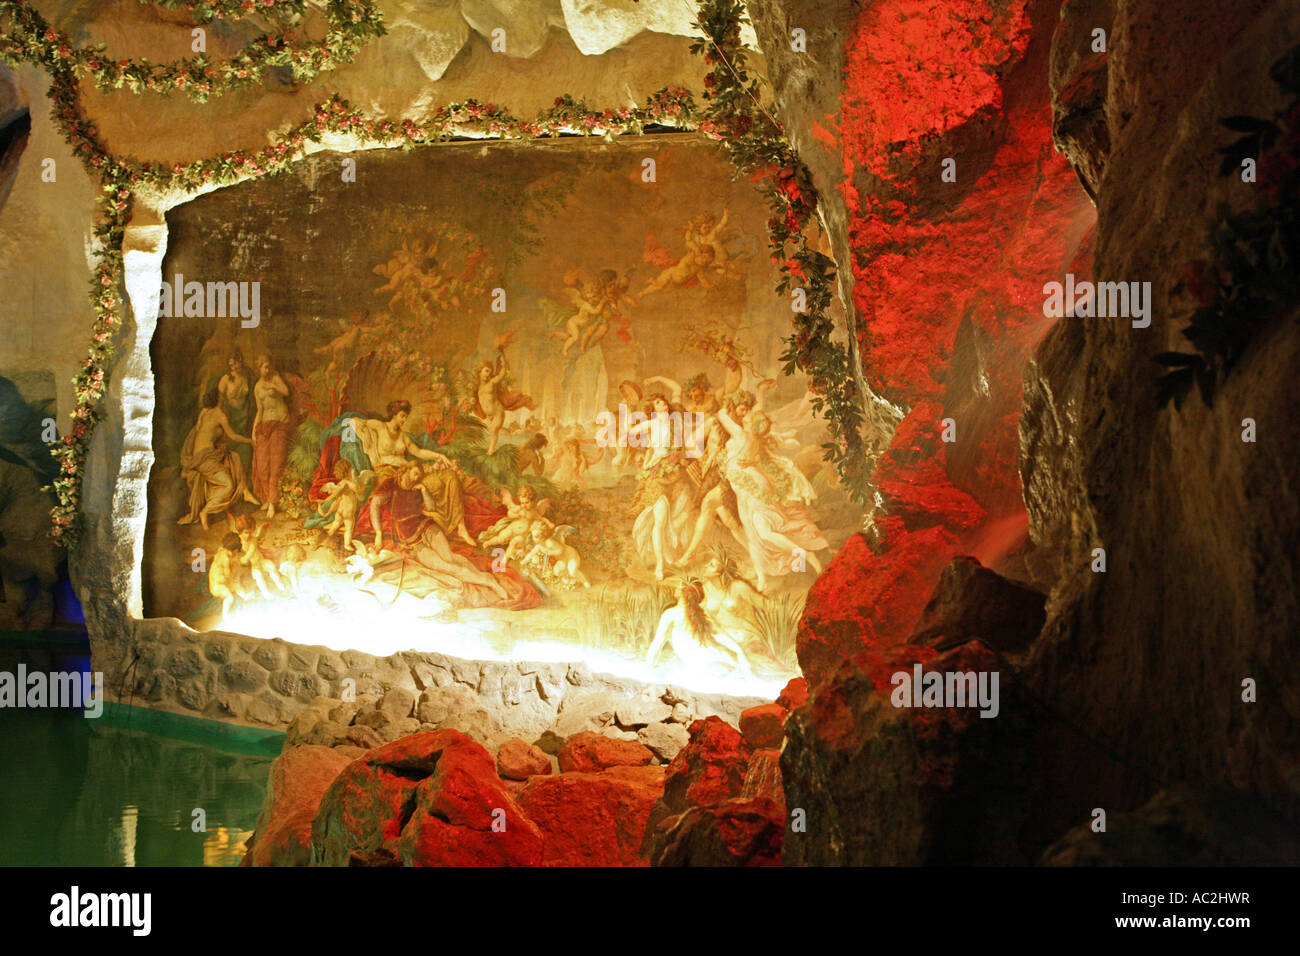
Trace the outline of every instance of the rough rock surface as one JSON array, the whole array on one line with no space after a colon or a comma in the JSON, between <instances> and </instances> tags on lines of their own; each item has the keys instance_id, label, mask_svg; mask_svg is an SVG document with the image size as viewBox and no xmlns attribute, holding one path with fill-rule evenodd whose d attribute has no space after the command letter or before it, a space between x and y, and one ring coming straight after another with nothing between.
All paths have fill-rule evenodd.
<instances>
[{"instance_id":1,"label":"rough rock surface","mask_svg":"<svg viewBox=\"0 0 1300 956\"><path fill-rule=\"evenodd\" d=\"M499 775L505 779L523 781L533 776L550 774L552 770L551 758L537 747L517 738L513 738L502 744L497 753L496 764Z\"/></svg>"},{"instance_id":2,"label":"rough rock surface","mask_svg":"<svg viewBox=\"0 0 1300 956\"><path fill-rule=\"evenodd\" d=\"M613 767L626 766L642 766L650 764L654 759L654 754L639 742L618 740L594 732L586 731L570 737L558 753L559 765L562 773L575 772L597 773Z\"/></svg>"},{"instance_id":3,"label":"rough rock surface","mask_svg":"<svg viewBox=\"0 0 1300 956\"><path fill-rule=\"evenodd\" d=\"M845 668L786 722L787 742L780 759L787 808L805 811L805 828L788 830L782 850L785 865L1030 864L1059 833L1091 812L1093 792L1106 789L1128 802L1150 782L1121 757L1102 748L1019 684L1017 675L1003 667L985 645L972 642L924 660L923 673L998 672L997 717L984 718L977 707L898 707L892 700L890 669L910 677L913 665L902 660L874 676Z\"/></svg>"},{"instance_id":4,"label":"rough rock surface","mask_svg":"<svg viewBox=\"0 0 1300 956\"><path fill-rule=\"evenodd\" d=\"M1037 638L1045 619L1045 597L1033 589L1006 579L981 565L975 557L958 557L946 568L909 641L943 650L973 640L981 640L997 651L1007 653L1023 652Z\"/></svg>"},{"instance_id":5,"label":"rough rock surface","mask_svg":"<svg viewBox=\"0 0 1300 956\"><path fill-rule=\"evenodd\" d=\"M312 850L317 863L336 866L400 861L404 865L535 865L541 861L541 839L537 828L525 819L498 779L493 759L485 749L456 730L442 730L408 736L371 751L346 766L325 792L312 828Z\"/></svg>"},{"instance_id":6,"label":"rough rock surface","mask_svg":"<svg viewBox=\"0 0 1300 956\"><path fill-rule=\"evenodd\" d=\"M1052 866L1188 866L1205 867L1294 865L1300 858L1300 838L1289 821L1258 800L1233 792L1208 792L1181 789L1159 791L1148 803L1135 811L1109 814L1104 832L1094 832L1091 822L1079 824L1044 851L1040 864Z\"/></svg>"},{"instance_id":7,"label":"rough rock surface","mask_svg":"<svg viewBox=\"0 0 1300 956\"><path fill-rule=\"evenodd\" d=\"M644 866L648 862L641 854L647 825L652 809L663 794L664 768L655 766L615 766L598 773L568 772L557 775L532 777L516 798L520 807L542 834L542 858L545 865Z\"/></svg>"},{"instance_id":8,"label":"rough rock surface","mask_svg":"<svg viewBox=\"0 0 1300 956\"><path fill-rule=\"evenodd\" d=\"M352 758L339 750L313 745L304 745L288 748L272 763L264 802L255 827L255 834L249 845L247 859L252 866L307 866L311 861L311 832L322 797L333 781Z\"/></svg>"},{"instance_id":9,"label":"rough rock surface","mask_svg":"<svg viewBox=\"0 0 1300 956\"><path fill-rule=\"evenodd\" d=\"M195 633L171 618L130 622L130 643L92 640L92 660L104 670L108 699L127 698L164 710L261 726L285 728L293 741L330 745L332 739L351 734L358 746L372 747L419 729L455 729L494 749L511 736L535 742L549 732L562 739L584 730L635 740L647 730L663 760L672 759L675 731L662 732L657 725L714 715L735 722L743 709L763 702L761 698L706 694L591 672L584 664L468 661L433 652L408 651L384 657L217 632ZM334 709L314 715L314 701L333 699ZM350 679L358 699L346 703L339 697ZM305 736L316 723L322 723L310 741Z\"/></svg>"},{"instance_id":10,"label":"rough rock surface","mask_svg":"<svg viewBox=\"0 0 1300 956\"><path fill-rule=\"evenodd\" d=\"M646 842L652 866L779 866L786 819L778 751L771 749L756 750L745 736L721 720L712 718L692 724L690 742L667 769L663 798L654 808L648 820Z\"/></svg>"},{"instance_id":11,"label":"rough rock surface","mask_svg":"<svg viewBox=\"0 0 1300 956\"><path fill-rule=\"evenodd\" d=\"M1087 179L1100 169L1095 279L1151 282L1151 325L1140 330L1123 321L1065 318L1046 336L1026 377L1022 469L1032 540L1053 558L1048 618L1032 664L1035 686L1079 722L1167 784L1184 781L1254 793L1280 808L1300 806L1300 737L1294 731L1300 691L1288 677L1300 663L1295 635L1300 632L1300 488L1293 478L1300 442L1293 396L1300 346L1293 315L1265 326L1208 408L1192 395L1180 411L1155 409L1156 353L1187 349L1181 331L1199 300L1188 269L1210 258L1207 231L1224 216L1262 202L1261 186L1218 175L1217 149L1234 137L1218 121L1229 115L1270 116L1282 97L1267 75L1270 64L1300 39L1300 10L1291 2L1255 2L1231 11L1205 1L1183 5L1175 18L1153 1L1113 0L1105 26L1111 38L1102 103L1091 110L1104 132L1067 141L1070 158ZM1088 61L1069 49L1107 7L1071 3L1057 34L1052 88L1066 91L1084 82ZM1244 418L1258 422L1258 442L1242 442ZM1258 682L1258 703L1242 701L1242 681ZM1092 571L1094 548L1106 549L1107 570ZM1096 805L1115 805L1100 793Z\"/></svg>"}]
</instances>

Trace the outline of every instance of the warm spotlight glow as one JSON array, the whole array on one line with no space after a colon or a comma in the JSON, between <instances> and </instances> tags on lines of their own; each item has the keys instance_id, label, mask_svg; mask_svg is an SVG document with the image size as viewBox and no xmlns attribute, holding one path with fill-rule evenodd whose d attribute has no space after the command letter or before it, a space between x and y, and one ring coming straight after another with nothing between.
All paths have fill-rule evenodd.
<instances>
[{"instance_id":1,"label":"warm spotlight glow","mask_svg":"<svg viewBox=\"0 0 1300 956\"><path fill-rule=\"evenodd\" d=\"M774 698L793 674L773 677L740 674L730 669L689 667L665 655L653 668L633 654L582 646L580 635L577 642L553 636L543 622L524 627L508 614L479 610L454 611L433 597L421 599L402 593L386 604L369 592L342 589L327 595L245 603L220 619L219 630L265 638L282 638L293 643L322 645L335 650L354 650L382 657L405 651L435 652L466 660L585 664L591 671L652 684L668 684L698 692ZM555 628L573 634L573 626Z\"/></svg>"}]
</instances>

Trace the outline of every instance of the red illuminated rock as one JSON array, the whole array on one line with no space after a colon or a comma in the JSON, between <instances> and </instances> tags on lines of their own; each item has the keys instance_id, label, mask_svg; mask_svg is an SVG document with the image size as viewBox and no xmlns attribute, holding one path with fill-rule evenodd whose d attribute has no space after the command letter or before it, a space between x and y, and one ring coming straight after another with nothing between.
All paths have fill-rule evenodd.
<instances>
[{"instance_id":1,"label":"red illuminated rock","mask_svg":"<svg viewBox=\"0 0 1300 956\"><path fill-rule=\"evenodd\" d=\"M418 784L415 794L415 810L402 831L397 853L404 864L416 866L535 866L542 862L542 838L537 826L523 815L498 778L489 752L455 731L443 731L461 736L464 742L446 748L439 757L432 774Z\"/></svg>"},{"instance_id":2,"label":"red illuminated rock","mask_svg":"<svg viewBox=\"0 0 1300 956\"><path fill-rule=\"evenodd\" d=\"M399 861L408 865L533 865L540 861L541 843L537 829L523 817L498 778L493 758L484 748L457 730L443 730L407 736L371 751L346 766L326 791L312 827L312 843L316 859L325 865L371 864Z\"/></svg>"},{"instance_id":3,"label":"red illuminated rock","mask_svg":"<svg viewBox=\"0 0 1300 956\"><path fill-rule=\"evenodd\" d=\"M519 807L538 828L542 836L542 860L548 865L644 866L648 862L641 854L651 810L663 794L664 768L656 766L619 766L597 773L572 772L531 778L517 797Z\"/></svg>"},{"instance_id":4,"label":"red illuminated rock","mask_svg":"<svg viewBox=\"0 0 1300 956\"><path fill-rule=\"evenodd\" d=\"M557 755L561 772L574 772L595 773L612 767L647 765L653 761L654 755L649 749L634 740L628 741L614 739L592 731L586 731L569 737Z\"/></svg>"},{"instance_id":5,"label":"red illuminated rock","mask_svg":"<svg viewBox=\"0 0 1300 956\"><path fill-rule=\"evenodd\" d=\"M754 748L736 729L716 716L693 722L690 728L690 741L668 767L665 780L664 805L672 813L680 813L692 806L707 806L738 795L743 785L748 764Z\"/></svg>"},{"instance_id":6,"label":"red illuminated rock","mask_svg":"<svg viewBox=\"0 0 1300 956\"><path fill-rule=\"evenodd\" d=\"M776 702L788 711L792 711L804 704L808 697L808 689L806 680L802 677L795 677L790 680L777 698Z\"/></svg>"},{"instance_id":7,"label":"red illuminated rock","mask_svg":"<svg viewBox=\"0 0 1300 956\"><path fill-rule=\"evenodd\" d=\"M911 642L941 649L979 639L1001 652L1017 652L1026 650L1039 633L1045 620L1045 596L1031 588L1008 580L981 565L976 558L965 556L956 559L944 570L939 583L911 637Z\"/></svg>"},{"instance_id":8,"label":"red illuminated rock","mask_svg":"<svg viewBox=\"0 0 1300 956\"><path fill-rule=\"evenodd\" d=\"M351 757L326 746L307 745L290 748L274 760L271 766L266 795L247 856L250 866L306 866L310 863L312 825L325 792L338 775L351 762Z\"/></svg>"},{"instance_id":9,"label":"red illuminated rock","mask_svg":"<svg viewBox=\"0 0 1300 956\"><path fill-rule=\"evenodd\" d=\"M551 759L541 749L520 739L516 738L504 742L498 750L496 761L497 770L500 776L509 780L523 781L534 775L544 775L552 773Z\"/></svg>"},{"instance_id":10,"label":"red illuminated rock","mask_svg":"<svg viewBox=\"0 0 1300 956\"><path fill-rule=\"evenodd\" d=\"M784 737L784 723L787 713L786 709L777 703L772 703L749 708L741 713L740 720L740 731L744 738L756 749L779 748Z\"/></svg>"}]
</instances>

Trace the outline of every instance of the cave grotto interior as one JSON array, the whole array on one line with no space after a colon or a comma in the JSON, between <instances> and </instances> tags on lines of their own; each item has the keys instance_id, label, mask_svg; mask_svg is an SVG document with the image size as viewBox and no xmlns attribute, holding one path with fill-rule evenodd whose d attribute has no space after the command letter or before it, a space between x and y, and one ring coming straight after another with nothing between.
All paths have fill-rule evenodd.
<instances>
[{"instance_id":1,"label":"cave grotto interior","mask_svg":"<svg viewBox=\"0 0 1300 956\"><path fill-rule=\"evenodd\" d=\"M0 864L70 867L291 866L1277 867L1300 862L1300 468L1300 328L1300 7L1284 0L9 0L0 3L0 767Z\"/></svg>"}]
</instances>

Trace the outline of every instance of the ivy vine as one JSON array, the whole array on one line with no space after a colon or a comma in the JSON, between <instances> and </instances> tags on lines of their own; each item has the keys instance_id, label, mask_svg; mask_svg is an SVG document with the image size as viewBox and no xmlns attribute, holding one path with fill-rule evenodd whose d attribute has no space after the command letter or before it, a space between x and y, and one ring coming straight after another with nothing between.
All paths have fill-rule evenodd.
<instances>
[{"instance_id":1,"label":"ivy vine","mask_svg":"<svg viewBox=\"0 0 1300 956\"><path fill-rule=\"evenodd\" d=\"M1259 331L1285 309L1294 307L1300 290L1300 49L1297 45L1270 67L1270 77L1290 99L1268 119L1239 115L1221 119L1219 124L1241 136L1218 151L1223 156L1219 176L1242 174L1253 162L1258 184L1265 190L1269 201L1259 208L1224 216L1208 233L1213 262L1193 262L1187 269L1187 284L1200 303L1181 334L1190 342L1195 352L1163 352L1153 360L1169 370L1157 382L1157 405L1162 408L1172 402L1177 410L1195 385L1205 406L1212 406L1216 389L1225 381Z\"/></svg>"},{"instance_id":2,"label":"ivy vine","mask_svg":"<svg viewBox=\"0 0 1300 956\"><path fill-rule=\"evenodd\" d=\"M809 377L813 408L829 424L833 438L821 446L851 497L863 505L871 500L869 451L861 435L865 413L848 349L833 340L834 324L829 312L833 299L836 272L833 259L812 248L807 234L817 212L818 197L809 172L789 142L782 126L763 105L760 83L748 73L739 29L748 18L741 0L701 0L696 25L705 35L692 44L692 52L702 55L710 70L704 79L704 118L699 128L722 145L737 173L758 184L769 206L768 232L772 259L783 273L776 289L788 299L797 288L803 290L804 310L794 312L794 329L782 358L786 375L799 370Z\"/></svg>"}]
</instances>

